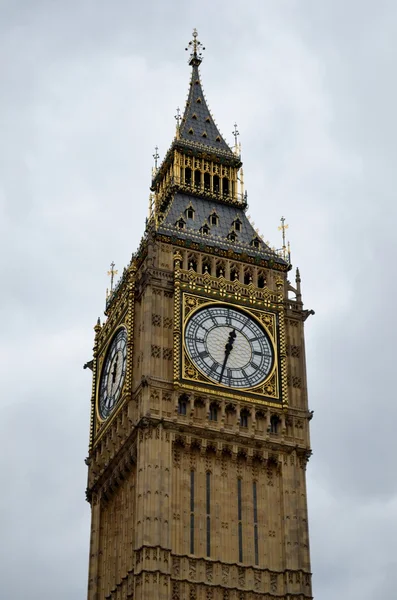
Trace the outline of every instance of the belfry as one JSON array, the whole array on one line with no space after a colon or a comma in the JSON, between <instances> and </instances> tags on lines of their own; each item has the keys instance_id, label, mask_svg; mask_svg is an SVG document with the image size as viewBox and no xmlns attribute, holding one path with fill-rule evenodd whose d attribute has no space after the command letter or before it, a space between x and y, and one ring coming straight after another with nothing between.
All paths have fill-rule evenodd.
<instances>
[{"instance_id":1,"label":"belfry","mask_svg":"<svg viewBox=\"0 0 397 600\"><path fill-rule=\"evenodd\" d=\"M306 467L310 454L309 423L303 323L311 312L303 308L299 270L292 285L287 277L292 268L282 219L283 247L279 252L269 247L247 217L247 203L236 124L234 147L230 147L219 131L204 96L199 70L203 51L195 30L189 46L191 74L189 93L183 115L177 110L175 136L161 164L156 149L146 229L138 250L107 297L104 323L96 322L93 361L87 364L93 370L87 497L92 511L89 565L88 600L305 600L312 599L306 488Z\"/></svg>"}]
</instances>

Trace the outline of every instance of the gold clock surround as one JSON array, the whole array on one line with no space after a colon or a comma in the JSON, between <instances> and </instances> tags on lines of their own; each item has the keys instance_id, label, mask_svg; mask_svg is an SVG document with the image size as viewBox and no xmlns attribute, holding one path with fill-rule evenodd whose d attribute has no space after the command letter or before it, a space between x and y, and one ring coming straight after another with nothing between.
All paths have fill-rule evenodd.
<instances>
[{"instance_id":1,"label":"gold clock surround","mask_svg":"<svg viewBox=\"0 0 397 600\"><path fill-rule=\"evenodd\" d=\"M114 331L113 335L108 338L106 345L102 349L98 361L98 375L95 396L95 416L97 423L97 427L101 427L108 423L118 411L123 402L124 389L126 382L126 377L124 380L119 398L116 403L110 415L106 418L102 418L99 408L99 397L104 365L105 365L108 352L115 338L120 330L124 329L127 334L127 344L128 342L128 329L126 323L121 323Z\"/></svg>"},{"instance_id":2,"label":"gold clock surround","mask_svg":"<svg viewBox=\"0 0 397 600\"><path fill-rule=\"evenodd\" d=\"M288 404L284 323L284 308L281 295L271 294L269 289L255 290L263 294L263 300L252 301L252 295L244 293L255 291L252 284L247 285L237 282L232 294L219 294L219 285L211 285L220 279L206 274L201 276L190 269L186 272L180 268L180 255L177 251L174 256L175 263L174 348L174 384L178 387L183 381L183 387L197 392L208 393L209 387L214 395L226 397L237 400L241 399L241 393L245 394L249 400L265 405L278 406ZM243 389L239 392L210 380L201 373L189 358L185 343L184 335L187 322L196 311L206 305L215 305L234 306L254 319L266 332L272 345L274 360L271 372L261 384L252 388Z\"/></svg>"}]
</instances>

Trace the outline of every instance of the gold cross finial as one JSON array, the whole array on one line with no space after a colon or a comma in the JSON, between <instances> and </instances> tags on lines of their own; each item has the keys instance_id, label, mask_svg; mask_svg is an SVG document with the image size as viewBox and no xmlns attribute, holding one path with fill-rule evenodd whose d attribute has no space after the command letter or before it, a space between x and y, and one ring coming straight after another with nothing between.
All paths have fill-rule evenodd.
<instances>
[{"instance_id":1,"label":"gold cross finial","mask_svg":"<svg viewBox=\"0 0 397 600\"><path fill-rule=\"evenodd\" d=\"M288 241L288 249L287 251L286 241L285 230L289 228L288 224L285 224L285 218L282 216L280 220L281 224L278 228L282 233L282 237L283 243L281 251L284 259L289 261L290 263L290 246Z\"/></svg>"},{"instance_id":2,"label":"gold cross finial","mask_svg":"<svg viewBox=\"0 0 397 600\"><path fill-rule=\"evenodd\" d=\"M113 290L114 276L118 274L118 271L114 269L115 265L115 264L112 260L111 266L110 264L111 269L109 270L107 274L111 277L111 281L110 292L114 291Z\"/></svg>"},{"instance_id":3,"label":"gold cross finial","mask_svg":"<svg viewBox=\"0 0 397 600\"><path fill-rule=\"evenodd\" d=\"M277 228L282 232L283 246L283 250L286 246L285 245L285 232L287 228L288 230L288 224L285 224L285 218L282 216L280 220L281 221L281 225Z\"/></svg>"},{"instance_id":4,"label":"gold cross finial","mask_svg":"<svg viewBox=\"0 0 397 600\"><path fill-rule=\"evenodd\" d=\"M191 52L189 64L193 66L197 66L201 63L202 59L202 51L206 49L204 48L198 38L197 28L194 28L193 33L193 39L189 43L185 50L188 51L190 46Z\"/></svg>"}]
</instances>

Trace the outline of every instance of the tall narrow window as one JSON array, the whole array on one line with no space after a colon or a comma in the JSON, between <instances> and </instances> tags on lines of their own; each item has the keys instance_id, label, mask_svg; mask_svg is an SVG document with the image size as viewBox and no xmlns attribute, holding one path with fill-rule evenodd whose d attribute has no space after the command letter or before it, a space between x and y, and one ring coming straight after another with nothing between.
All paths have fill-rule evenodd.
<instances>
[{"instance_id":1,"label":"tall narrow window","mask_svg":"<svg viewBox=\"0 0 397 600\"><path fill-rule=\"evenodd\" d=\"M255 561L255 565L259 565L258 539L258 527L257 504L257 484L254 480L253 485L253 506L254 528L254 547Z\"/></svg>"},{"instance_id":2,"label":"tall narrow window","mask_svg":"<svg viewBox=\"0 0 397 600\"><path fill-rule=\"evenodd\" d=\"M240 414L240 426L243 427L248 427L248 415L249 415L248 411L243 409Z\"/></svg>"},{"instance_id":3,"label":"tall narrow window","mask_svg":"<svg viewBox=\"0 0 397 600\"><path fill-rule=\"evenodd\" d=\"M216 404L215 403L211 403L210 407L209 416L209 420L213 421L217 421L218 413L218 409Z\"/></svg>"},{"instance_id":4,"label":"tall narrow window","mask_svg":"<svg viewBox=\"0 0 397 600\"><path fill-rule=\"evenodd\" d=\"M206 552L208 557L210 557L211 549L211 538L210 515L210 508L211 486L211 473L207 471L206 476Z\"/></svg>"},{"instance_id":5,"label":"tall narrow window","mask_svg":"<svg viewBox=\"0 0 397 600\"><path fill-rule=\"evenodd\" d=\"M186 415L187 413L187 403L185 398L184 397L180 397L178 401L178 414L182 415Z\"/></svg>"},{"instance_id":6,"label":"tall narrow window","mask_svg":"<svg viewBox=\"0 0 397 600\"><path fill-rule=\"evenodd\" d=\"M272 416L270 420L270 432L274 434L278 434L279 425L280 421L277 415L272 415Z\"/></svg>"},{"instance_id":7,"label":"tall narrow window","mask_svg":"<svg viewBox=\"0 0 397 600\"><path fill-rule=\"evenodd\" d=\"M214 192L219 193L220 185L220 180L218 175L214 175L213 178L213 188Z\"/></svg>"},{"instance_id":8,"label":"tall narrow window","mask_svg":"<svg viewBox=\"0 0 397 600\"><path fill-rule=\"evenodd\" d=\"M195 491L194 490L194 476L195 474L193 470L190 473L190 554L194 554L194 495Z\"/></svg>"},{"instance_id":9,"label":"tall narrow window","mask_svg":"<svg viewBox=\"0 0 397 600\"><path fill-rule=\"evenodd\" d=\"M238 538L238 546L239 562L243 562L243 553L242 530L242 481L239 477L238 482Z\"/></svg>"}]
</instances>

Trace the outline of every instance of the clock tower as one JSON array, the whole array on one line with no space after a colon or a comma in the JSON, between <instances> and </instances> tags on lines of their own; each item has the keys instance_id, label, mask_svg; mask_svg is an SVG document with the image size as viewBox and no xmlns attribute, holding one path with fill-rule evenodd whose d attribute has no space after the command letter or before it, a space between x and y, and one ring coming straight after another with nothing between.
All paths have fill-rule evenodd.
<instances>
[{"instance_id":1,"label":"clock tower","mask_svg":"<svg viewBox=\"0 0 397 600\"><path fill-rule=\"evenodd\" d=\"M261 599L304 600L312 598L305 471L310 452L304 337L304 321L311 312L303 309L298 269L293 286L287 278L292 266L284 243L281 252L270 249L246 216L247 204L239 146L230 147L221 135L206 102L200 78L201 46L195 30L190 45L191 80L183 117L177 116L177 132L160 166L153 170L149 214L140 246L107 299L104 324L95 325L91 423L87 496L92 512L89 564L88 600L252 600Z\"/></svg>"}]
</instances>

